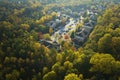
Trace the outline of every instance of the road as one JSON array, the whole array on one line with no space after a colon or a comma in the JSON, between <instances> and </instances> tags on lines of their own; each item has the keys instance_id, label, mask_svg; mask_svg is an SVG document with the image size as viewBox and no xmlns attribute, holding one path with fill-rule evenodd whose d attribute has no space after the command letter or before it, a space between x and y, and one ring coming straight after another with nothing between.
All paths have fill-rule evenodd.
<instances>
[{"instance_id":1,"label":"road","mask_svg":"<svg viewBox=\"0 0 120 80\"><path fill-rule=\"evenodd\" d=\"M68 25L67 23L64 27L62 27L58 30L51 36L51 40L54 41L58 42L59 44L59 41L58 41L61 36L63 37L66 33L67 35L68 33L70 37L71 33L70 35L69 33L76 30L76 24L79 22L75 22L75 20L71 18L69 21Z\"/></svg>"}]
</instances>

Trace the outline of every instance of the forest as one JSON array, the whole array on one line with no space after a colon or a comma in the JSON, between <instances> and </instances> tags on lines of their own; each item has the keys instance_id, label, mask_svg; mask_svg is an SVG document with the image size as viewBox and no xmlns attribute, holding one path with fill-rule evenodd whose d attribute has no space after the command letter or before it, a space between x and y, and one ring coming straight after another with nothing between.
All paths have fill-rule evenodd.
<instances>
[{"instance_id":1,"label":"forest","mask_svg":"<svg viewBox=\"0 0 120 80\"><path fill-rule=\"evenodd\" d=\"M0 80L120 80L120 0L0 0ZM78 45L77 47L73 44L77 34L83 29L88 29L89 32L85 38L85 39L82 43L82 45ZM93 27L91 28L85 26L91 21ZM48 26L52 23L56 23L55 27ZM53 39L51 38L55 38L56 42L51 43ZM65 25L69 24L74 26L68 26L68 29ZM47 41L47 44L41 41ZM79 39L77 44L80 43ZM57 31L60 34L56 34ZM57 16L60 14L62 16ZM65 29L69 30L64 31ZM76 28L74 31L74 27ZM50 47L48 45L49 42Z\"/></svg>"}]
</instances>

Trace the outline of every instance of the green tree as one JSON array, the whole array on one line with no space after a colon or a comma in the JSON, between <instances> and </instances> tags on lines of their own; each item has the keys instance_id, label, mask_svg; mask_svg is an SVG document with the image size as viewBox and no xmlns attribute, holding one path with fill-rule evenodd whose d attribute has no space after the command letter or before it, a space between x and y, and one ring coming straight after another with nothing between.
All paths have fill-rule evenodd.
<instances>
[{"instance_id":1,"label":"green tree","mask_svg":"<svg viewBox=\"0 0 120 80\"><path fill-rule=\"evenodd\" d=\"M120 52L119 53L120 47L120 37L112 37L112 50L114 54L112 55L115 55L118 60L120 56L119 54Z\"/></svg>"},{"instance_id":2,"label":"green tree","mask_svg":"<svg viewBox=\"0 0 120 80\"><path fill-rule=\"evenodd\" d=\"M13 70L11 74L6 74L6 80L18 80L19 79L19 75L20 75L19 71L15 70Z\"/></svg>"},{"instance_id":3,"label":"green tree","mask_svg":"<svg viewBox=\"0 0 120 80\"><path fill-rule=\"evenodd\" d=\"M43 67L43 74L46 74L48 72L48 68L47 67Z\"/></svg>"},{"instance_id":4,"label":"green tree","mask_svg":"<svg viewBox=\"0 0 120 80\"><path fill-rule=\"evenodd\" d=\"M101 38L100 39L98 42L98 50L101 52L107 53L111 53L111 42L112 36L110 34L106 34Z\"/></svg>"}]
</instances>

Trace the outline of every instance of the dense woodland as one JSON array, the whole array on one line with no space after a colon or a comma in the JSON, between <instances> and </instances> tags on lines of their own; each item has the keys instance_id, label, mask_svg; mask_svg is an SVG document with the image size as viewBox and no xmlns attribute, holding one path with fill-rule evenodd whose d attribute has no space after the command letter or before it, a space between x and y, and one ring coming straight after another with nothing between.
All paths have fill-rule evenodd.
<instances>
[{"instance_id":1,"label":"dense woodland","mask_svg":"<svg viewBox=\"0 0 120 80\"><path fill-rule=\"evenodd\" d=\"M50 14L46 14L46 11L49 10L46 6L50 6L49 9L55 9L52 7L56 6L57 1L62 1L60 0L45 0L48 3L43 3L38 0L19 0L22 1L16 0L0 0L0 80L120 80L120 5L118 4L113 4L112 0L111 0L110 4L106 4L108 3L107 1L105 4L101 3L106 6L110 5L106 10L99 15L97 19L97 23L95 27L91 33L87 41L83 46L78 49L77 50L74 46L67 42L63 42L61 50L59 53L55 48L50 49L40 43L39 42L39 33L43 34L42 38L49 38L50 32L50 30L48 26L42 24L56 17L56 12L54 12ZM75 5L77 1L77 0L74 2L73 0L68 1L73 1L73 2L70 3ZM72 7L70 5L64 6L68 7ZM83 3L83 5L89 4L87 3ZM68 0L62 0L64 2L63 3ZM82 0L78 0L79 3ZM114 1L120 1L118 0L113 0ZM50 4L48 4L49 2L50 1ZM51 6L53 4L54 6ZM60 6L59 4L58 7Z\"/></svg>"}]
</instances>

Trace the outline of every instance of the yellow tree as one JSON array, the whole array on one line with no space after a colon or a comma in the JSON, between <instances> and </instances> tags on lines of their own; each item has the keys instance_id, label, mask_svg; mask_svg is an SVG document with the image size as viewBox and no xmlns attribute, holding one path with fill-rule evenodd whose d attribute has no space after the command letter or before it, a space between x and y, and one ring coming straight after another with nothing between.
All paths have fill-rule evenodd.
<instances>
[{"instance_id":1,"label":"yellow tree","mask_svg":"<svg viewBox=\"0 0 120 80\"><path fill-rule=\"evenodd\" d=\"M63 57L62 54L57 54L56 57L56 61L61 62L62 62Z\"/></svg>"},{"instance_id":2,"label":"yellow tree","mask_svg":"<svg viewBox=\"0 0 120 80\"><path fill-rule=\"evenodd\" d=\"M52 72L49 72L43 76L43 80L56 80L57 75L56 74L54 71L50 71Z\"/></svg>"},{"instance_id":3,"label":"yellow tree","mask_svg":"<svg viewBox=\"0 0 120 80\"><path fill-rule=\"evenodd\" d=\"M69 62L71 61L67 61L65 62L64 63L64 67L67 69L72 69L73 67L73 63Z\"/></svg>"},{"instance_id":4,"label":"yellow tree","mask_svg":"<svg viewBox=\"0 0 120 80\"><path fill-rule=\"evenodd\" d=\"M62 63L58 62L56 63L52 66L52 70L56 72L57 73L58 72L61 65L61 64Z\"/></svg>"},{"instance_id":5,"label":"yellow tree","mask_svg":"<svg viewBox=\"0 0 120 80\"><path fill-rule=\"evenodd\" d=\"M64 79L65 80L82 80L78 77L79 76L73 73L71 73L67 75L66 75Z\"/></svg>"},{"instance_id":6,"label":"yellow tree","mask_svg":"<svg viewBox=\"0 0 120 80\"><path fill-rule=\"evenodd\" d=\"M119 71L117 71L120 67L120 61L115 61L115 59L111 56L113 55L107 54L102 54L96 53L96 54L92 56L90 60L90 64L92 64L92 67L90 69L91 72L96 72L106 74L112 74L114 73L117 74L115 73Z\"/></svg>"},{"instance_id":7,"label":"yellow tree","mask_svg":"<svg viewBox=\"0 0 120 80\"><path fill-rule=\"evenodd\" d=\"M50 34L45 34L43 35L44 39L50 40L51 39Z\"/></svg>"},{"instance_id":8,"label":"yellow tree","mask_svg":"<svg viewBox=\"0 0 120 80\"><path fill-rule=\"evenodd\" d=\"M21 27L23 29L28 30L30 26L27 24L21 24L20 28Z\"/></svg>"},{"instance_id":9,"label":"yellow tree","mask_svg":"<svg viewBox=\"0 0 120 80\"><path fill-rule=\"evenodd\" d=\"M49 28L49 33L52 34L53 33L53 29L51 28Z\"/></svg>"}]
</instances>

